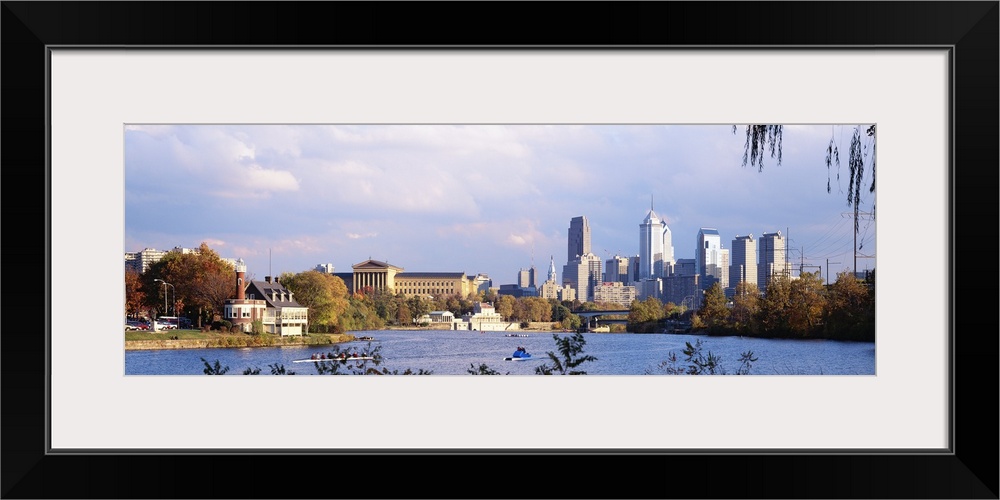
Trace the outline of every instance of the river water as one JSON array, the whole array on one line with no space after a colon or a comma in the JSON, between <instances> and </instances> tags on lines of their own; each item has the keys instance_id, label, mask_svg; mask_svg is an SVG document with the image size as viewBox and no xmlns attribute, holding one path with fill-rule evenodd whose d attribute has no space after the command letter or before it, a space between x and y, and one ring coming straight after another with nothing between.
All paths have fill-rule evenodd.
<instances>
[{"instance_id":1,"label":"river water","mask_svg":"<svg viewBox=\"0 0 1000 500\"><path fill-rule=\"evenodd\" d=\"M594 355L598 360L584 363L578 368L592 375L661 375L667 373L659 366L674 352L682 365L685 342L703 341L703 352L721 356L721 367L730 374L738 369L740 353L751 350L757 358L750 371L750 375L875 375L875 344L870 342L853 342L822 340L797 340L664 334L623 334L591 333L586 335L582 355ZM391 371L430 370L433 375L468 375L468 370L483 364L504 375L533 375L536 367L544 363L552 364L547 355L550 351L559 356L552 332L517 332L526 337L508 337L502 332L398 330L384 331L352 332L356 336L372 336L371 347L379 346L384 362L380 367ZM270 374L270 365L279 364L300 375L317 373L313 363L296 363L292 362L331 351L332 346L144 350L125 350L125 375L202 375L205 365L201 358L229 369L228 375L241 375L246 368L261 368L261 374ZM370 348L368 340L338 344L343 349L364 352ZM532 355L532 359L524 361L505 361L521 345Z\"/></svg>"}]
</instances>

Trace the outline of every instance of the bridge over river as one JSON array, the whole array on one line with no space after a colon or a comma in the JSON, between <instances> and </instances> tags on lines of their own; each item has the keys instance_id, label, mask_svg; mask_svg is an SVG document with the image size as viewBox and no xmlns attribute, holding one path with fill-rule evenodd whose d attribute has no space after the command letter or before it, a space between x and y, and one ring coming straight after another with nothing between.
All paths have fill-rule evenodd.
<instances>
[{"instance_id":1,"label":"bridge over river","mask_svg":"<svg viewBox=\"0 0 1000 500\"><path fill-rule=\"evenodd\" d=\"M583 321L583 326L587 328L593 328L600 325L623 324L627 323L628 310L588 310L584 311L573 311L572 313L580 317ZM607 316L621 316L623 319L613 318L604 318Z\"/></svg>"}]
</instances>

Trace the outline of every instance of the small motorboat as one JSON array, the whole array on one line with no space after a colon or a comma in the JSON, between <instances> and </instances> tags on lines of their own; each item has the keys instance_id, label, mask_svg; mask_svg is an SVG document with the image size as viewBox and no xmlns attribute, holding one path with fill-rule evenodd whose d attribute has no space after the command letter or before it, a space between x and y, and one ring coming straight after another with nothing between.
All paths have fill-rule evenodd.
<instances>
[{"instance_id":1,"label":"small motorboat","mask_svg":"<svg viewBox=\"0 0 1000 500\"><path fill-rule=\"evenodd\" d=\"M521 361L531 359L531 354L526 351L523 347L519 347L514 352L511 357L504 358L505 361Z\"/></svg>"}]
</instances>

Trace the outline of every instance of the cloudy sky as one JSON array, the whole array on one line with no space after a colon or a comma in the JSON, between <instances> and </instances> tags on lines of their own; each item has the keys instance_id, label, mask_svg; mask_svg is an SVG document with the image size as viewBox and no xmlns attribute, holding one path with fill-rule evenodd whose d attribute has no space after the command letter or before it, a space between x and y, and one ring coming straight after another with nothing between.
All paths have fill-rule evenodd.
<instances>
[{"instance_id":1,"label":"cloudy sky","mask_svg":"<svg viewBox=\"0 0 1000 500\"><path fill-rule=\"evenodd\" d=\"M602 258L638 254L639 225L651 206L669 223L676 258L693 258L699 227L718 228L726 249L735 236L777 231L790 235L796 271L803 254L807 265L829 266L831 276L853 264L851 218L847 216L847 155L854 126L785 126L781 164L767 156L763 172L742 164L744 140L742 126L734 136L731 125L128 125L125 130L125 252L207 244L223 257L244 259L257 280L268 274L305 271L330 262L339 273L368 258L386 261L407 271L485 273L498 285L515 282L517 270L534 264L543 275L552 255L561 279L570 219L584 214L591 223L593 252ZM875 253L875 223L862 219L858 241L863 255ZM838 142L842 156L841 179L825 166L826 149L831 137ZM862 211L871 211L873 199L866 174ZM875 260L858 258L858 269L875 268Z\"/></svg>"}]
</instances>

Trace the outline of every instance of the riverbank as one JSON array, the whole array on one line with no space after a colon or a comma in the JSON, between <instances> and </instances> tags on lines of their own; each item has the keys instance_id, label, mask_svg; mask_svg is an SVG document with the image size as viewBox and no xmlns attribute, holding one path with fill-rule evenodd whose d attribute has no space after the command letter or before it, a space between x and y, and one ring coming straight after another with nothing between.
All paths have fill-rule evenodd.
<instances>
[{"instance_id":1,"label":"riverbank","mask_svg":"<svg viewBox=\"0 0 1000 500\"><path fill-rule=\"evenodd\" d=\"M357 340L354 334L320 334L314 333L307 336L293 336L281 337L273 335L265 335L255 336L243 334L229 335L215 333L194 338L186 338L182 335L173 335L166 333L155 334L164 338L153 338L129 339L127 333L125 343L125 350L189 349L236 347L260 347L337 344ZM169 338L175 336L179 338Z\"/></svg>"}]
</instances>

